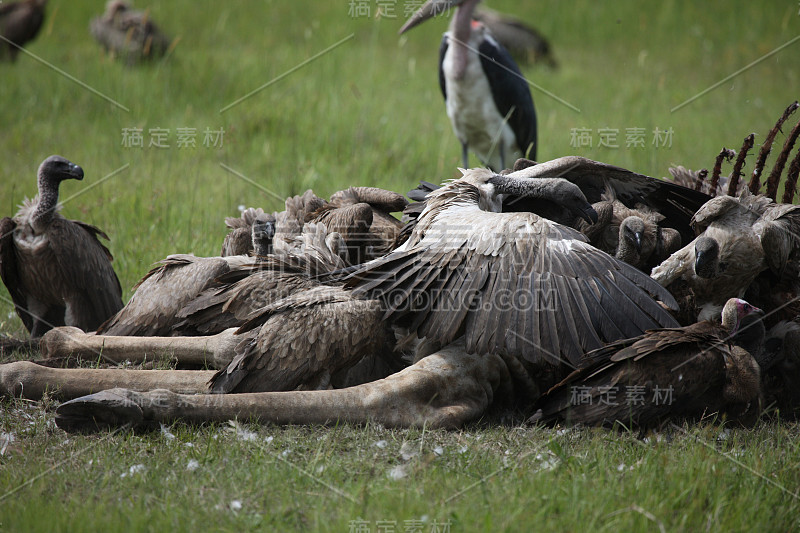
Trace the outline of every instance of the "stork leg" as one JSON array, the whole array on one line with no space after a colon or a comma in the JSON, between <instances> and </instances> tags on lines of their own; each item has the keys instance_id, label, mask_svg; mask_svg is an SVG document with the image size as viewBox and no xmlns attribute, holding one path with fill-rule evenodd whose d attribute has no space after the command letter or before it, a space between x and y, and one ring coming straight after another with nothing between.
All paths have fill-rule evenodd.
<instances>
[{"instance_id":1,"label":"stork leg","mask_svg":"<svg viewBox=\"0 0 800 533\"><path fill-rule=\"evenodd\" d=\"M0 397L13 397L40 400L47 391L55 398L61 400L72 399L115 387L125 387L132 390L145 391L158 388L186 394L199 394L208 392L208 382L216 371L165 370L88 369L84 368L70 369L50 368L27 361L18 361L0 365Z\"/></svg>"},{"instance_id":2,"label":"stork leg","mask_svg":"<svg viewBox=\"0 0 800 533\"><path fill-rule=\"evenodd\" d=\"M321 424L338 422L363 423L372 421L391 427L457 427L484 414L496 397L506 397L512 395L510 370L501 357L494 355L471 355L452 345L387 378L345 389L212 395L185 395L163 390L140 393L124 389L112 389L64 403L56 410L56 424L67 431L93 431L130 423L137 427L150 427L162 422L181 420L189 422L224 421L233 419L254 420L264 423L289 424Z\"/></svg>"},{"instance_id":3,"label":"stork leg","mask_svg":"<svg viewBox=\"0 0 800 533\"><path fill-rule=\"evenodd\" d=\"M497 172L503 171L503 170L507 169L505 159L505 151L504 142L501 136L498 143L498 146L500 158L500 168Z\"/></svg>"},{"instance_id":4,"label":"stork leg","mask_svg":"<svg viewBox=\"0 0 800 533\"><path fill-rule=\"evenodd\" d=\"M461 143L462 147L462 160L463 168L468 169L466 168L470 168L469 165L469 158L468 145L465 141Z\"/></svg>"},{"instance_id":5,"label":"stork leg","mask_svg":"<svg viewBox=\"0 0 800 533\"><path fill-rule=\"evenodd\" d=\"M226 367L233 358L235 347L244 337L234 335L235 328L228 329L216 335L203 337L136 337L96 335L92 333L87 334L78 328L66 326L52 329L43 336L40 342L40 349L43 355L50 358L77 356L90 359L101 358L104 362L123 363L127 361L137 364L166 355L173 357L180 363L206 366L218 369Z\"/></svg>"}]
</instances>

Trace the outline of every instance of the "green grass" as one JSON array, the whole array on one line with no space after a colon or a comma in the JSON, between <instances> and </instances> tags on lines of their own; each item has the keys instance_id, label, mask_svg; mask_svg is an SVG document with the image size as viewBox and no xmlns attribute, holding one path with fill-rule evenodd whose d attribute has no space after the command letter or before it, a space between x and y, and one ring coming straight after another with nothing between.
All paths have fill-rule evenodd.
<instances>
[{"instance_id":1,"label":"green grass","mask_svg":"<svg viewBox=\"0 0 800 533\"><path fill-rule=\"evenodd\" d=\"M68 198L127 164L124 170L66 203L63 214L101 226L108 233L126 298L150 264L171 253L217 254L225 231L223 220L243 204L280 210L283 198L311 187L322 196L349 185L377 185L404 192L421 180L439 181L456 175L461 152L445 115L436 80L436 49L447 20L440 18L398 38L405 2L397 2L398 19L348 17L349 2L154 2L151 16L180 41L168 60L131 69L108 59L87 33L88 21L100 8L99 2L50 0L45 29L29 50L130 110L125 111L32 58L23 55L15 65L0 64L0 215L12 215L23 198L35 194L35 169L45 157L56 152L85 167L85 181L64 183L61 198ZM451 531L496 530L656 530L789 530L798 528L800 474L797 426L764 422L756 430L724 433L714 425L662 434L656 443L605 431L565 432L519 427L472 426L463 432L390 431L378 428L256 428L256 442L241 440L225 426L173 427L174 441L157 435L67 436L53 426L51 411L21 401L0 403L0 431L15 436L0 459L0 494L22 487L0 501L0 531L149 530L348 530L360 516L375 531L379 520L393 521L401 532L406 520L451 521ZM714 4L667 0L647 5L631 1L515 2L497 0L490 5L530 21L551 39L561 69L525 67L539 114L540 160L575 153L661 177L672 164L709 168L721 146L738 148L745 134L755 132L758 143L786 106L798 98L800 43L790 45L673 113L671 109L799 35L800 25L797 2L730 2ZM146 145L150 128L168 128L170 149L122 147L122 128L143 128ZM0 292L0 332L20 336L25 333L2 288ZM219 110L352 34L352 38L221 114ZM197 128L196 148L177 148L177 128ZM626 128L645 128L645 148L625 148ZM221 149L202 147L204 129L225 130ZM619 148L598 147L599 128L617 129ZM593 147L570 146L573 128L591 129ZM672 147L652 146L653 128L673 129ZM403 442L422 453L404 462L399 454ZM405 479L390 479L389 471L404 465ZM200 463L196 471L185 470L190 458ZM120 477L139 463L145 471ZM233 500L243 503L240 512L229 509ZM223 164L258 184L236 177Z\"/></svg>"}]
</instances>

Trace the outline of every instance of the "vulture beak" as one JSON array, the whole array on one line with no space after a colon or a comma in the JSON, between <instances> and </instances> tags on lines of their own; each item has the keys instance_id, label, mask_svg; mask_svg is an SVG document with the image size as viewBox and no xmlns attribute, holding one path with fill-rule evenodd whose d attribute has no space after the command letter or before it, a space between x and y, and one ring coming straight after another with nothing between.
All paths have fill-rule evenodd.
<instances>
[{"instance_id":1,"label":"vulture beak","mask_svg":"<svg viewBox=\"0 0 800 533\"><path fill-rule=\"evenodd\" d=\"M84 176L84 173L82 168L76 164L70 163L68 172L71 178L78 180L82 180Z\"/></svg>"},{"instance_id":2,"label":"vulture beak","mask_svg":"<svg viewBox=\"0 0 800 533\"><path fill-rule=\"evenodd\" d=\"M588 223L593 224L597 222L599 218L597 212L587 201L586 205L578 209L576 212L577 215Z\"/></svg>"},{"instance_id":3,"label":"vulture beak","mask_svg":"<svg viewBox=\"0 0 800 533\"><path fill-rule=\"evenodd\" d=\"M641 253L642 241L643 234L639 231L638 231L634 233L634 245L637 252L637 253Z\"/></svg>"},{"instance_id":4,"label":"vulture beak","mask_svg":"<svg viewBox=\"0 0 800 533\"><path fill-rule=\"evenodd\" d=\"M694 268L695 268L695 273L699 276L706 279L711 279L715 277L716 271L715 265L716 265L717 254L712 251L696 251L696 256Z\"/></svg>"},{"instance_id":5,"label":"vulture beak","mask_svg":"<svg viewBox=\"0 0 800 533\"><path fill-rule=\"evenodd\" d=\"M266 228L265 233L270 239L274 238L275 233L276 231L276 227L275 222L271 221L270 221L265 224Z\"/></svg>"},{"instance_id":6,"label":"vulture beak","mask_svg":"<svg viewBox=\"0 0 800 533\"><path fill-rule=\"evenodd\" d=\"M400 35L425 21L437 15L443 14L452 8L460 5L464 0L429 0L407 21L399 31Z\"/></svg>"}]
</instances>

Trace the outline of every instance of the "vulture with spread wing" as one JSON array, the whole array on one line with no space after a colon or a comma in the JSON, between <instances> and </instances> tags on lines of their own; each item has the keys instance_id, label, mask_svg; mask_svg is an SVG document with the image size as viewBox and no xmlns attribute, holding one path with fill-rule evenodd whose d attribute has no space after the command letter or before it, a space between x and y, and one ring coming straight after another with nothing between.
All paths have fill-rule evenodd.
<instances>
[{"instance_id":1,"label":"vulture with spread wing","mask_svg":"<svg viewBox=\"0 0 800 533\"><path fill-rule=\"evenodd\" d=\"M560 178L527 179L519 172L503 176L484 169L463 170L464 176L431 193L409 239L400 248L353 271L345 283L357 295L381 300L385 317L439 348L465 334L467 353L500 353L516 357L532 368L558 372L577 363L584 353L612 341L638 335L649 328L678 325L656 299L673 308L675 300L644 274L588 244L583 234L531 213L499 213L505 196L552 202L575 216L594 221L597 216L576 184Z\"/></svg>"}]
</instances>

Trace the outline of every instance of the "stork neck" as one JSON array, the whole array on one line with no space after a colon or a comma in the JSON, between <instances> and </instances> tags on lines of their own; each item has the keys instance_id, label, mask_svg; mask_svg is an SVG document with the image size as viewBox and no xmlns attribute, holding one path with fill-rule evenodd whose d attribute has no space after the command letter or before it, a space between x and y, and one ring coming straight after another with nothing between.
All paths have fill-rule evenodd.
<instances>
[{"instance_id":1,"label":"stork neck","mask_svg":"<svg viewBox=\"0 0 800 533\"><path fill-rule=\"evenodd\" d=\"M40 172L38 178L38 186L39 198L34 211L31 217L31 225L36 233L43 231L52 220L55 214L57 208L59 192L58 182L54 182L51 178L45 176Z\"/></svg>"},{"instance_id":2,"label":"stork neck","mask_svg":"<svg viewBox=\"0 0 800 533\"><path fill-rule=\"evenodd\" d=\"M467 46L470 41L471 33L472 15L479 0L466 0L457 10L450 24L450 34L452 38L450 44L453 55L454 74L457 79L463 78L466 71L469 50Z\"/></svg>"}]
</instances>

